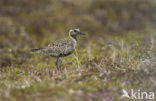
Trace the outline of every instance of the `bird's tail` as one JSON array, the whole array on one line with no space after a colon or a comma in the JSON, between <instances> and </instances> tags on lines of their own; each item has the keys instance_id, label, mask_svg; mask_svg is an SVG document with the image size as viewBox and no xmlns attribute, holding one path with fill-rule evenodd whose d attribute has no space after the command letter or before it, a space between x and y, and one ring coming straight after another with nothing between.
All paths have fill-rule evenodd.
<instances>
[{"instance_id":1,"label":"bird's tail","mask_svg":"<svg viewBox=\"0 0 156 101\"><path fill-rule=\"evenodd\" d=\"M42 53L42 48L38 48L40 49L31 49L31 52L38 53Z\"/></svg>"}]
</instances>

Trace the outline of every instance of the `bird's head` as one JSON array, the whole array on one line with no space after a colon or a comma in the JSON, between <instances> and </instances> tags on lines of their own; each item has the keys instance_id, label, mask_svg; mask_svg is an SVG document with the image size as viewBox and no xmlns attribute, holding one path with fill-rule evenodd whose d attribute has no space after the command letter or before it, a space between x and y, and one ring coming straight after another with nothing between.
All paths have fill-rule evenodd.
<instances>
[{"instance_id":1,"label":"bird's head","mask_svg":"<svg viewBox=\"0 0 156 101\"><path fill-rule=\"evenodd\" d=\"M78 35L86 35L83 33L78 29L72 29L69 31L69 35L72 37L76 37Z\"/></svg>"}]
</instances>

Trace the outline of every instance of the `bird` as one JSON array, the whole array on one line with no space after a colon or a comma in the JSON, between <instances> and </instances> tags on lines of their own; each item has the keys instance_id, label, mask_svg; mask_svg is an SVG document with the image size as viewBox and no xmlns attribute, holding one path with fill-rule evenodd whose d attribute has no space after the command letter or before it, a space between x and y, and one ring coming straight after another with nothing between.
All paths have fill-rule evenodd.
<instances>
[{"instance_id":1,"label":"bird","mask_svg":"<svg viewBox=\"0 0 156 101\"><path fill-rule=\"evenodd\" d=\"M52 57L56 58L56 66L58 70L61 70L62 61L62 57L64 57L68 56L74 52L76 48L77 44L77 36L80 35L86 35L79 30L81 29L76 28L78 29L73 29L69 30L69 36L66 38L52 42L47 46L42 48L32 49L31 48L31 52L41 54L47 55ZM60 64L59 62L60 59Z\"/></svg>"}]
</instances>

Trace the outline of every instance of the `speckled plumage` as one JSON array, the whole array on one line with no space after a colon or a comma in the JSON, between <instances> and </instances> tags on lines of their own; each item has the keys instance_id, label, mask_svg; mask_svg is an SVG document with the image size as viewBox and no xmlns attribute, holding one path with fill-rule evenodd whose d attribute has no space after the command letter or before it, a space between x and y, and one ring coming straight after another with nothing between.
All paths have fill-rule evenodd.
<instances>
[{"instance_id":1,"label":"speckled plumage","mask_svg":"<svg viewBox=\"0 0 156 101\"><path fill-rule=\"evenodd\" d=\"M57 61L58 63L58 59L61 57L64 57L69 55L73 53L77 45L77 35L83 35L85 34L81 33L79 29L72 29L74 30L70 30L69 33L69 37L65 38L61 40L56 41L51 43L46 47L37 49L33 49L30 51L37 53L48 55L52 57L57 57L56 65L58 66Z\"/></svg>"},{"instance_id":2,"label":"speckled plumage","mask_svg":"<svg viewBox=\"0 0 156 101\"><path fill-rule=\"evenodd\" d=\"M39 53L47 55L54 57L62 57L70 55L73 51L74 53L74 51L76 47L76 43L78 42L74 41L76 39L73 39L69 37L70 38L67 38L60 40L50 43L47 47L36 50L36 53Z\"/></svg>"}]
</instances>

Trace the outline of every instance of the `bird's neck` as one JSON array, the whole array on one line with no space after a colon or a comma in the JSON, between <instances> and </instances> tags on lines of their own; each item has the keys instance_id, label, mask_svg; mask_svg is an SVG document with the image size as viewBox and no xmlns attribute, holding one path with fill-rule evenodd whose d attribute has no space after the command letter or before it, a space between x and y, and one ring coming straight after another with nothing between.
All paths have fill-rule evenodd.
<instances>
[{"instance_id":1,"label":"bird's neck","mask_svg":"<svg viewBox=\"0 0 156 101\"><path fill-rule=\"evenodd\" d=\"M77 37L75 36L70 36L70 38L73 42L74 50L76 48L77 44Z\"/></svg>"},{"instance_id":2,"label":"bird's neck","mask_svg":"<svg viewBox=\"0 0 156 101\"><path fill-rule=\"evenodd\" d=\"M70 38L77 42L77 36L70 36Z\"/></svg>"}]
</instances>

